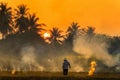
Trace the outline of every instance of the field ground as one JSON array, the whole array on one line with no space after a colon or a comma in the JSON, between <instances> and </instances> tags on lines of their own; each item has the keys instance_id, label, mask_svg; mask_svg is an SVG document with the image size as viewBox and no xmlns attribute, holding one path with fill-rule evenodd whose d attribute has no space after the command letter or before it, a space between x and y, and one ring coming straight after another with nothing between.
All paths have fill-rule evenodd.
<instances>
[{"instance_id":1,"label":"field ground","mask_svg":"<svg viewBox=\"0 0 120 80\"><path fill-rule=\"evenodd\" d=\"M108 72L104 73L95 73L94 76L88 76L87 73L83 72L85 73L81 72L80 74L80 72L78 73L74 72L70 72L67 76L65 76L60 72L16 72L15 74L11 74L11 72L0 72L0 80L120 80L120 73L106 73Z\"/></svg>"}]
</instances>

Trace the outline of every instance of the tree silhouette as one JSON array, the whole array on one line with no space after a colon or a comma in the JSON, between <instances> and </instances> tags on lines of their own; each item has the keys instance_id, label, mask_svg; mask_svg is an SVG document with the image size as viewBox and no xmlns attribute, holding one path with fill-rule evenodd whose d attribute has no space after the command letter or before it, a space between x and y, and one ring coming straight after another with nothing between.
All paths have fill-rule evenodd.
<instances>
[{"instance_id":1,"label":"tree silhouette","mask_svg":"<svg viewBox=\"0 0 120 80\"><path fill-rule=\"evenodd\" d=\"M87 35L92 36L94 35L95 28L90 26L88 26L86 32Z\"/></svg>"},{"instance_id":2,"label":"tree silhouette","mask_svg":"<svg viewBox=\"0 0 120 80\"><path fill-rule=\"evenodd\" d=\"M30 13L28 17L29 25L28 30L31 32L38 33L42 31L43 30L45 30L40 26L45 26L45 24L38 24L38 22L39 18L35 16L37 15L33 14L31 15Z\"/></svg>"},{"instance_id":3,"label":"tree silhouette","mask_svg":"<svg viewBox=\"0 0 120 80\"><path fill-rule=\"evenodd\" d=\"M0 31L2 34L2 38L5 38L7 34L8 34L13 30L11 24L12 18L12 14L11 7L9 7L8 8L7 3L0 3Z\"/></svg>"},{"instance_id":4,"label":"tree silhouette","mask_svg":"<svg viewBox=\"0 0 120 80\"><path fill-rule=\"evenodd\" d=\"M92 37L94 37L95 33L94 34L95 28L94 27L88 26L86 30L86 37L89 42L91 41Z\"/></svg>"},{"instance_id":5,"label":"tree silhouette","mask_svg":"<svg viewBox=\"0 0 120 80\"><path fill-rule=\"evenodd\" d=\"M73 40L77 33L78 32L80 31L80 25L79 27L78 23L74 23L74 21L68 28L66 34L65 43L67 43L67 46L71 46L72 48L73 44Z\"/></svg>"},{"instance_id":6,"label":"tree silhouette","mask_svg":"<svg viewBox=\"0 0 120 80\"><path fill-rule=\"evenodd\" d=\"M16 25L15 26L18 30L19 33L24 33L22 32L28 31L29 24L27 16L28 12L28 9L30 8L25 7L27 6L23 4L18 6L17 5L17 9L15 9L16 13L15 20Z\"/></svg>"},{"instance_id":7,"label":"tree silhouette","mask_svg":"<svg viewBox=\"0 0 120 80\"><path fill-rule=\"evenodd\" d=\"M62 31L58 29L60 28L53 27L50 31L51 36L50 39L51 44L54 44L56 46L62 44L63 41L62 41L64 37L62 34Z\"/></svg>"},{"instance_id":8,"label":"tree silhouette","mask_svg":"<svg viewBox=\"0 0 120 80\"><path fill-rule=\"evenodd\" d=\"M41 23L40 25L38 22L39 18L35 16L37 15L33 14L31 14L33 15L29 14L28 19L28 31L25 31L28 33L28 37L32 36L32 38L33 36L35 40L35 38L40 39L40 41L44 43L44 41L40 34L44 29L41 27L46 25Z\"/></svg>"}]
</instances>

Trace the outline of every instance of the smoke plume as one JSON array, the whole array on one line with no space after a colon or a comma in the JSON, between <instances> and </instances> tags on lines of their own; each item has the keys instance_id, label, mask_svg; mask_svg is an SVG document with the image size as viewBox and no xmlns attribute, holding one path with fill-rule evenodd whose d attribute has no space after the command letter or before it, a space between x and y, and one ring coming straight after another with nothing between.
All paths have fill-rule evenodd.
<instances>
[{"instance_id":1,"label":"smoke plume","mask_svg":"<svg viewBox=\"0 0 120 80\"><path fill-rule=\"evenodd\" d=\"M73 45L74 45L73 50L77 53L83 56L87 59L94 58L100 61L104 64L109 67L116 66L114 65L118 64L119 61L117 57L114 57L108 53L108 49L109 45L107 44L107 40L103 38L104 39L98 38L95 36L87 37L89 36L84 35L83 36L79 36L75 37Z\"/></svg>"},{"instance_id":2,"label":"smoke plume","mask_svg":"<svg viewBox=\"0 0 120 80\"><path fill-rule=\"evenodd\" d=\"M103 64L108 67L113 67L116 66L116 67L114 68L118 71L120 71L120 65L117 64L119 64L120 64L119 61L120 56L119 54L112 56L108 51L109 46L106 39L102 38L98 38L97 36L93 36L91 37L84 35L80 36L78 35L74 38L73 47L73 51L67 51L67 49L56 49L53 47L39 44L35 45L30 45L22 46L19 50L21 51L17 52L13 52L11 48L12 47L8 47L6 52L9 54L6 54L5 55L5 50L2 51L2 48L0 51L0 71L11 71L12 74L15 74L17 70L18 71L24 71L22 72L31 71L41 71L54 72L58 72L62 71L62 66L64 58L67 58L71 65L71 69L68 71L75 72L88 72L89 70L89 65L91 61L96 61L97 65L96 67L96 71L100 71L101 69L98 70L98 68L104 68L98 65L100 64L101 62L103 67ZM6 45L3 47L6 48ZM15 50L17 49L15 48L14 48ZM9 50L9 53L8 52Z\"/></svg>"}]
</instances>

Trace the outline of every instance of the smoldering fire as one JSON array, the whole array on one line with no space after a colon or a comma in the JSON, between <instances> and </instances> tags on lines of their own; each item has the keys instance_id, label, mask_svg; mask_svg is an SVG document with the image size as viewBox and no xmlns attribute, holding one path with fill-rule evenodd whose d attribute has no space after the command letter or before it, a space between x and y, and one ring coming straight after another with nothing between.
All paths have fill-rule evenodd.
<instances>
[{"instance_id":1,"label":"smoldering fire","mask_svg":"<svg viewBox=\"0 0 120 80\"><path fill-rule=\"evenodd\" d=\"M89 76L93 76L95 71L96 63L95 61L91 61L90 65L90 69L88 73Z\"/></svg>"},{"instance_id":2,"label":"smoldering fire","mask_svg":"<svg viewBox=\"0 0 120 80\"><path fill-rule=\"evenodd\" d=\"M11 72L11 74L15 74L16 70L14 68Z\"/></svg>"}]
</instances>

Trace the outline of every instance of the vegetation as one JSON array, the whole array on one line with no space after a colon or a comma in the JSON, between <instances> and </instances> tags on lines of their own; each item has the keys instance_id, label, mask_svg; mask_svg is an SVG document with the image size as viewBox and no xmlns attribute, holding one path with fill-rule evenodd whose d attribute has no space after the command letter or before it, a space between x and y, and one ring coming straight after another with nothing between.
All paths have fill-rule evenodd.
<instances>
[{"instance_id":1,"label":"vegetation","mask_svg":"<svg viewBox=\"0 0 120 80\"><path fill-rule=\"evenodd\" d=\"M65 76L61 74L63 73L57 72L50 72L52 73L46 72L27 72L25 73L19 72L14 75L8 72L2 72L1 76L0 74L0 79L5 80L22 80L20 79L25 80L119 80L119 78L120 74L118 73L99 73L93 76L88 76L87 73L76 73L72 72L68 74L70 75Z\"/></svg>"},{"instance_id":2,"label":"vegetation","mask_svg":"<svg viewBox=\"0 0 120 80\"><path fill-rule=\"evenodd\" d=\"M11 26L12 22L12 14L11 7L9 7L8 8L7 3L0 3L0 32L2 35L3 40L6 36L7 35L11 32L12 32L12 27L14 26ZM3 26L4 26L4 27L3 28Z\"/></svg>"},{"instance_id":3,"label":"vegetation","mask_svg":"<svg viewBox=\"0 0 120 80\"><path fill-rule=\"evenodd\" d=\"M104 43L105 40L108 45L109 43L109 47L107 47L109 54L113 55L115 54L119 54L120 52L120 36L109 36L105 34L99 34L95 33L95 28L90 26L89 26L85 28L81 28L79 24L76 22L74 22L68 26L68 28L65 34L63 31L56 27L54 27L50 30L49 31L51 35L48 39L49 43L42 37L42 31L46 30L44 28L45 24L39 23L38 24L39 19L35 14L31 14L29 13L29 9L26 5L22 4L18 6L17 7L17 8L13 10L11 7L9 7L7 3L0 3L0 33L2 36L0 42L0 52L6 54L11 54L18 55L23 47L26 46L31 46L35 47L40 55L47 53L53 53L46 56L49 57L49 55L53 55L58 53L63 55L67 53L75 53L72 48L73 48L73 44L74 40L77 36L81 37L82 36L86 36L87 40L90 42L95 36L96 40L101 40L101 43Z\"/></svg>"}]
</instances>

